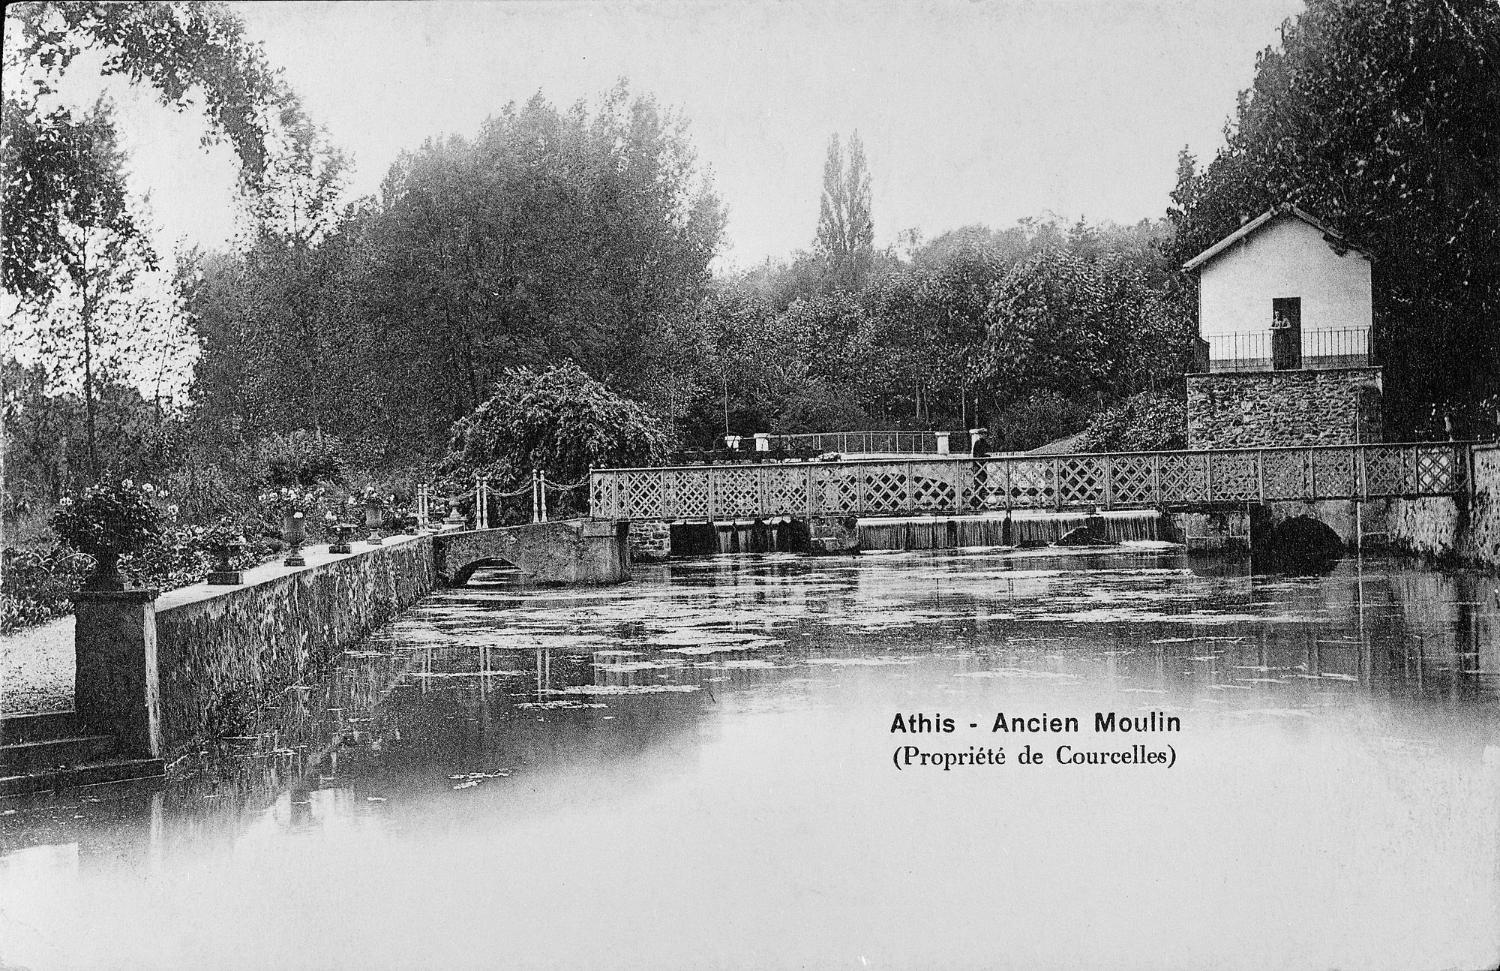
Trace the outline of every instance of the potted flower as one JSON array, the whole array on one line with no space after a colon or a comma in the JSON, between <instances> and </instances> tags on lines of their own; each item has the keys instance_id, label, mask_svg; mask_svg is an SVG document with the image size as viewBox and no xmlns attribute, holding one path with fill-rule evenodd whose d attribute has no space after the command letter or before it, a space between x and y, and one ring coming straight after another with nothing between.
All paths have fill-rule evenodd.
<instances>
[{"instance_id":1,"label":"potted flower","mask_svg":"<svg viewBox=\"0 0 1500 971\"><path fill-rule=\"evenodd\" d=\"M118 568L119 556L142 552L162 535L161 516L154 504L155 490L148 484L137 486L128 478L119 483L90 487L75 499L65 499L52 521L54 532L67 544L93 557L97 567L83 582L83 590L118 591L125 589L125 581Z\"/></svg>"},{"instance_id":2,"label":"potted flower","mask_svg":"<svg viewBox=\"0 0 1500 971\"><path fill-rule=\"evenodd\" d=\"M287 566L305 566L306 561L301 552L301 548L306 539L306 516L318 502L320 495L316 490L300 490L283 486L283 488L262 494L260 498L263 505L280 515L283 540L290 551L283 563Z\"/></svg>"},{"instance_id":3,"label":"potted flower","mask_svg":"<svg viewBox=\"0 0 1500 971\"><path fill-rule=\"evenodd\" d=\"M352 553L352 537L356 528L355 524L338 518L331 509L325 515L325 525L329 533L334 536L334 540L329 546L329 553L337 555ZM352 508L355 501L353 497L349 497L348 502Z\"/></svg>"},{"instance_id":4,"label":"potted flower","mask_svg":"<svg viewBox=\"0 0 1500 971\"><path fill-rule=\"evenodd\" d=\"M366 486L360 499L364 508L366 525L370 531L366 541L371 545L381 545L382 541L381 529L386 511L394 500L394 496L379 493L373 486Z\"/></svg>"},{"instance_id":5,"label":"potted flower","mask_svg":"<svg viewBox=\"0 0 1500 971\"><path fill-rule=\"evenodd\" d=\"M238 585L244 583L244 572L234 568L233 561L248 545L240 528L227 520L221 520L203 531L201 539L203 546L214 558L214 567L208 574L207 581L208 585Z\"/></svg>"}]
</instances>

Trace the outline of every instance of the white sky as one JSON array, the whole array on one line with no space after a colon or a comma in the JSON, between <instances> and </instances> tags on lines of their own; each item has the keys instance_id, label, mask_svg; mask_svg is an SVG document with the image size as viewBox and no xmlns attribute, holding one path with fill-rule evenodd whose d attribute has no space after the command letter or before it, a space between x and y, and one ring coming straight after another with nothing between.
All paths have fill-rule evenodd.
<instances>
[{"instance_id":1,"label":"white sky","mask_svg":"<svg viewBox=\"0 0 1500 971\"><path fill-rule=\"evenodd\" d=\"M692 139L729 209L725 265L747 265L809 246L815 228L824 154L830 133L860 130L872 174L877 243L884 245L912 227L930 237L969 222L1003 226L1030 214L1129 222L1163 213L1183 143L1205 158L1217 147L1237 92L1250 84L1257 50L1276 41L1280 21L1302 9L1299 0L960 2L480 2L231 3L318 120L354 159L353 193L373 192L398 152L442 132L473 134L484 117L539 91L559 105L596 97L621 77L687 115ZM233 161L227 149L201 150L202 117L172 114L112 83L135 179L150 194L165 253L176 240L216 246L234 232Z\"/></svg>"}]
</instances>

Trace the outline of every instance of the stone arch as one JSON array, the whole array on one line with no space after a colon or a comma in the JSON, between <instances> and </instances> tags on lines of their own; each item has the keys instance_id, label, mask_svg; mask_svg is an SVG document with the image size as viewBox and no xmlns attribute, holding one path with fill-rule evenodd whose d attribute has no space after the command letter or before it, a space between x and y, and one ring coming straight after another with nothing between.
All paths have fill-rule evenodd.
<instances>
[{"instance_id":1,"label":"stone arch","mask_svg":"<svg viewBox=\"0 0 1500 971\"><path fill-rule=\"evenodd\" d=\"M1275 562L1292 566L1318 566L1340 558L1346 546L1335 529L1315 516L1303 514L1286 518L1273 524L1260 550Z\"/></svg>"},{"instance_id":2,"label":"stone arch","mask_svg":"<svg viewBox=\"0 0 1500 971\"><path fill-rule=\"evenodd\" d=\"M456 567L446 579L445 585L449 587L461 587L466 585L478 569L487 566L504 566L520 571L520 566L508 559L498 556L484 556L472 560Z\"/></svg>"}]
</instances>

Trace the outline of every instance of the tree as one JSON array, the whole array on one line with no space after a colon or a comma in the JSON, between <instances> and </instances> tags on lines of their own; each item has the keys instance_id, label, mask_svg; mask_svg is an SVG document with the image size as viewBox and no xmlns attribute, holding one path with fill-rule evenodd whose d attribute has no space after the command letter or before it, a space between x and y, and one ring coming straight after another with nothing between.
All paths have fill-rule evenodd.
<instances>
[{"instance_id":1,"label":"tree","mask_svg":"<svg viewBox=\"0 0 1500 971\"><path fill-rule=\"evenodd\" d=\"M500 489L513 488L525 482L533 468L545 471L550 480L565 483L583 479L592 466L624 466L649 464L662 458L668 445L668 430L644 411L638 403L614 393L571 362L542 370L516 368L507 370L493 387L492 394L476 410L453 425L445 470L466 474L481 473L497 476Z\"/></svg>"},{"instance_id":2,"label":"tree","mask_svg":"<svg viewBox=\"0 0 1500 971\"><path fill-rule=\"evenodd\" d=\"M1178 265L1274 204L1292 202L1317 215L1374 256L1378 347L1387 369L1387 419L1406 432L1435 405L1456 408L1500 390L1500 260L1500 110L1500 7L1489 0L1309 0L1305 13L1283 24L1281 43L1259 54L1253 87L1241 94L1223 147L1202 171L1186 151L1180 156L1171 216L1177 232L1170 253Z\"/></svg>"},{"instance_id":3,"label":"tree","mask_svg":"<svg viewBox=\"0 0 1500 971\"><path fill-rule=\"evenodd\" d=\"M1120 404L1095 416L1089 424L1078 450L1093 452L1117 452L1179 450L1187 448L1187 407L1181 388L1168 391L1145 391L1132 396Z\"/></svg>"},{"instance_id":4,"label":"tree","mask_svg":"<svg viewBox=\"0 0 1500 971\"><path fill-rule=\"evenodd\" d=\"M723 210L697 165L683 123L648 97L633 97L622 83L590 110L581 103L563 112L539 95L488 119L475 137L432 139L396 160L377 198L360 202L314 238L266 232L240 255L203 258L204 275L192 301L205 351L199 370L199 407L224 418L241 417L243 433L254 437L319 425L394 462L414 463L438 458L449 426L478 407L505 370L569 359L613 389L643 401L662 414L679 413L692 393L689 323L710 281L709 266L722 234ZM327 174L336 160L330 157L307 170ZM304 210L330 212L312 194Z\"/></svg>"},{"instance_id":5,"label":"tree","mask_svg":"<svg viewBox=\"0 0 1500 971\"><path fill-rule=\"evenodd\" d=\"M985 378L1000 407L1043 391L1100 406L1180 375L1191 334L1190 327L1148 282L1142 267L1123 253L1107 252L1092 260L1065 248L1047 249L1015 265L995 290L986 314L989 320L984 359Z\"/></svg>"},{"instance_id":6,"label":"tree","mask_svg":"<svg viewBox=\"0 0 1500 971\"><path fill-rule=\"evenodd\" d=\"M153 87L163 103L184 110L197 95L211 122L204 141L227 137L240 157L242 185L253 191L261 187L270 139L278 126L289 125L302 115L300 106L255 45L246 39L242 22L221 4L36 2L11 5L6 11L5 33L3 136L0 140L0 173L7 188L3 201L3 286L22 299L44 299L58 282L54 269L66 244L61 238L67 200L87 191L94 176L87 152L78 151L79 137L97 135L102 121L97 111L79 120L65 107L47 107L63 72L86 47L107 52L102 71Z\"/></svg>"},{"instance_id":7,"label":"tree","mask_svg":"<svg viewBox=\"0 0 1500 971\"><path fill-rule=\"evenodd\" d=\"M861 141L857 131L850 136L848 161L846 166L838 134L831 136L826 160L815 248L830 264L833 278L842 285L851 288L858 288L868 275L874 257L873 226L871 211L871 182Z\"/></svg>"},{"instance_id":8,"label":"tree","mask_svg":"<svg viewBox=\"0 0 1500 971\"><path fill-rule=\"evenodd\" d=\"M88 474L96 479L101 472L96 424L97 386L107 355L131 354L141 348L126 342L137 331L142 305L131 299L137 276L155 266L155 255L141 234L127 203L122 152L118 149L108 109L102 102L77 122L69 118L51 129L28 126L25 119L15 120L6 147L40 159L42 171L68 170L68 176L52 185L26 177L30 170L18 169L18 193L47 208L51 224L44 262L28 268L39 276L17 317L31 323L37 348L57 379L82 377Z\"/></svg>"},{"instance_id":9,"label":"tree","mask_svg":"<svg viewBox=\"0 0 1500 971\"><path fill-rule=\"evenodd\" d=\"M156 341L158 417L163 400L160 377L166 367L167 350L181 335L173 312L154 307L147 293L135 291L142 275L155 269L156 259L128 197L124 167L109 110L102 101L81 115L54 103L60 77L85 48L104 50L103 74L123 76L154 89L162 102L184 110L196 96L212 122L204 141L228 137L241 158L241 184L254 194L277 188L266 177L277 139L307 125L295 98L243 34L242 22L218 4L39 2L9 7L6 19L4 112L0 124L0 176L4 181L3 284L20 303L20 316L32 324L42 357L69 370L76 364L82 382L89 475L101 474L97 413L101 372L110 362L147 357L144 341Z\"/></svg>"}]
</instances>

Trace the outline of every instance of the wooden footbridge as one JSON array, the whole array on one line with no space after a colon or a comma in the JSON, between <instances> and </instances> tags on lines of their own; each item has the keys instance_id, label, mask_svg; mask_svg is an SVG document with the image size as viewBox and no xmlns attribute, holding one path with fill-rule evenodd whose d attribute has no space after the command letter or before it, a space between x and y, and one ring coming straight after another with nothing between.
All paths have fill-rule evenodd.
<instances>
[{"instance_id":1,"label":"wooden footbridge","mask_svg":"<svg viewBox=\"0 0 1500 971\"><path fill-rule=\"evenodd\" d=\"M1446 442L1226 450L1034 455L964 456L822 462L817 461L594 470L590 477L590 513L593 518L619 520L716 521L740 519L904 516L918 514L962 515L1017 509L1202 509L1278 501L1353 500L1454 495L1468 489L1471 456L1468 444Z\"/></svg>"}]
</instances>

